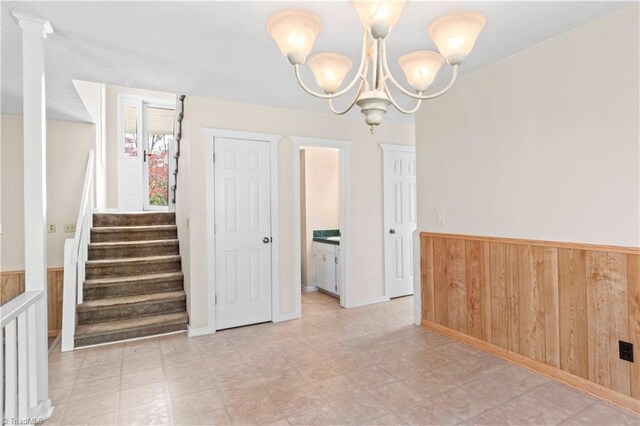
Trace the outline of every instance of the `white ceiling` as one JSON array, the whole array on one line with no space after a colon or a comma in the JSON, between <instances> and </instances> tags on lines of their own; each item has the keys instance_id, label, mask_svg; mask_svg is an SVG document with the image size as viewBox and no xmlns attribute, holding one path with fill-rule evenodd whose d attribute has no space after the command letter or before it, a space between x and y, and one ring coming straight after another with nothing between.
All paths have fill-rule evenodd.
<instances>
[{"instance_id":1,"label":"white ceiling","mask_svg":"<svg viewBox=\"0 0 640 426\"><path fill-rule=\"evenodd\" d=\"M82 2L6 2L1 3L2 45L2 114L21 114L21 51L20 30L8 11L17 11L48 19L56 32L46 40L47 106L49 118L84 121L90 120L70 80L76 79L234 101L324 112L328 108L325 102L307 95L297 86L291 67L266 32L265 25L269 15L282 8L301 7L312 10L321 17L324 26L313 51L337 51L347 55L358 64L361 34L356 13L347 2ZM488 22L473 51L461 68L462 74L478 69L629 4L609 1L559 2L480 2L458 1L423 2L414 1L408 3L388 42L389 58L398 77L401 73L395 63L400 55L413 50L436 50L426 35L426 27L437 16L454 9L473 8L487 14ZM396 113L391 113L388 120L413 120ZM449 70L443 67L439 80L449 77ZM311 81L311 73L305 69L304 76Z\"/></svg>"}]
</instances>

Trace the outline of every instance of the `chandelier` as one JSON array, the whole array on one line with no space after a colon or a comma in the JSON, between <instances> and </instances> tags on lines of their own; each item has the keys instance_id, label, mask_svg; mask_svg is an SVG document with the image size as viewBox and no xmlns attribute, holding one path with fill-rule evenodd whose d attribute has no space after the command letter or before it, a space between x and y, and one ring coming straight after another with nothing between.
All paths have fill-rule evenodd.
<instances>
[{"instance_id":1,"label":"chandelier","mask_svg":"<svg viewBox=\"0 0 640 426\"><path fill-rule=\"evenodd\" d=\"M458 74L458 68L472 49L479 34L486 24L486 17L479 12L470 10L453 11L438 18L429 26L427 32L440 52L426 51L415 51L401 56L398 62L412 90L405 89L391 73L387 62L386 39L399 19L406 0L386 1L372 0L368 1L350 1L364 26L361 58L357 73L351 81L340 89L344 79L352 66L351 60L344 55L333 52L318 53L309 57L308 64L318 84L324 93L315 92L302 81L299 68L305 61L322 27L321 19L312 12L301 9L287 9L276 13L268 19L267 30L294 68L297 81L306 92L316 97L328 100L331 111L339 115L345 114L356 105L360 108L372 133L382 121L389 105L393 105L399 112L412 115L420 106L422 101L435 98L445 93L453 86ZM425 94L445 61L452 67L452 76L446 87L436 93ZM394 86L403 94L418 101L413 108L404 109L394 99L389 89L390 84ZM333 104L333 99L345 94L358 84L355 96L345 109L337 110Z\"/></svg>"}]
</instances>

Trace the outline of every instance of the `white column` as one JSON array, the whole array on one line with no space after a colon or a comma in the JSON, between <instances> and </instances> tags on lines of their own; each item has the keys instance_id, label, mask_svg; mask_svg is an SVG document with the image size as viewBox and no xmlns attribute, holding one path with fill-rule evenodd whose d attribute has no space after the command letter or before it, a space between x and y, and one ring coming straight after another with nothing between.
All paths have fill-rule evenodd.
<instances>
[{"instance_id":1,"label":"white column","mask_svg":"<svg viewBox=\"0 0 640 426\"><path fill-rule=\"evenodd\" d=\"M44 290L44 297L39 300L35 310L35 336L30 336L30 341L35 347L35 355L36 380L31 382L37 384L37 401L32 401L32 415L41 416L50 416L51 406L48 396L48 349L47 316L47 277L46 164L46 113L44 39L54 31L48 21L12 12L22 30L23 79L24 185L25 268L25 291Z\"/></svg>"}]
</instances>

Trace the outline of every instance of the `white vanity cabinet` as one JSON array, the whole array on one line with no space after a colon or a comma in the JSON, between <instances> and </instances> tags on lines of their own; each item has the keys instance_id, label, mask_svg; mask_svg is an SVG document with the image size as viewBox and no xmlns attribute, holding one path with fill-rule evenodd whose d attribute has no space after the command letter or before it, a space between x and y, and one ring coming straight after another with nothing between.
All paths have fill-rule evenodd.
<instances>
[{"instance_id":1,"label":"white vanity cabinet","mask_svg":"<svg viewBox=\"0 0 640 426\"><path fill-rule=\"evenodd\" d=\"M313 241L314 256L315 284L319 289L335 295L340 295L339 269L340 259L340 249L338 245Z\"/></svg>"}]
</instances>

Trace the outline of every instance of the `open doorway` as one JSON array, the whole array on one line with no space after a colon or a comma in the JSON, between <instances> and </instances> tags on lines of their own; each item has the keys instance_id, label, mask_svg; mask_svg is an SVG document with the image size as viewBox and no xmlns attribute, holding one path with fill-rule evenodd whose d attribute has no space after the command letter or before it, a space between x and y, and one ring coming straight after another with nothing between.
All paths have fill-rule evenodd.
<instances>
[{"instance_id":1,"label":"open doorway","mask_svg":"<svg viewBox=\"0 0 640 426\"><path fill-rule=\"evenodd\" d=\"M349 200L348 196L349 180L348 168L351 142L299 137L291 137L294 147L294 187L296 270L295 277L300 289L298 303L300 315L307 316L314 312L319 312L342 307L350 307L350 291L348 267L349 257Z\"/></svg>"},{"instance_id":2,"label":"open doorway","mask_svg":"<svg viewBox=\"0 0 640 426\"><path fill-rule=\"evenodd\" d=\"M340 180L340 151L336 148L312 147L300 147L300 200L301 262L302 305L303 315L311 311L321 311L340 307L341 273L340 251L341 229Z\"/></svg>"}]
</instances>

